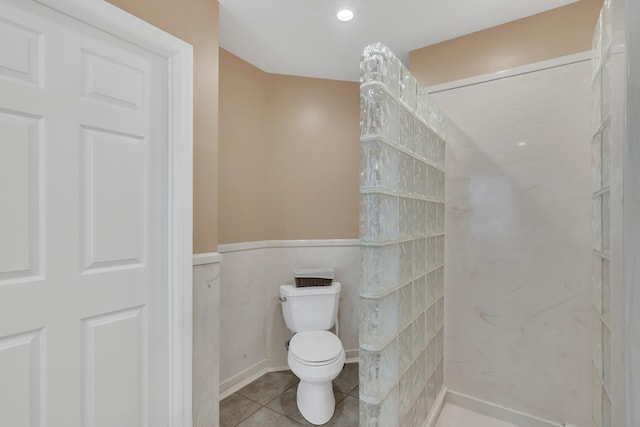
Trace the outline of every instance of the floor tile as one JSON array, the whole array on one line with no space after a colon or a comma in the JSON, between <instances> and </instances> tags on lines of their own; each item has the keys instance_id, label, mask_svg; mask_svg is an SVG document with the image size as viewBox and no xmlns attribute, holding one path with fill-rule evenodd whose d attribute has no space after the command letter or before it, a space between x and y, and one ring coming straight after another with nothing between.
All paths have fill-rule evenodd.
<instances>
[{"instance_id":1,"label":"floor tile","mask_svg":"<svg viewBox=\"0 0 640 427\"><path fill-rule=\"evenodd\" d=\"M262 406L236 393L234 393L220 402L220 427L234 427L242 421L260 409Z\"/></svg>"},{"instance_id":2,"label":"floor tile","mask_svg":"<svg viewBox=\"0 0 640 427\"><path fill-rule=\"evenodd\" d=\"M290 371L280 371L278 372L269 372L250 384L238 391L238 394L264 405L283 392L293 384L298 381L297 377Z\"/></svg>"},{"instance_id":3,"label":"floor tile","mask_svg":"<svg viewBox=\"0 0 640 427\"><path fill-rule=\"evenodd\" d=\"M280 414L265 407L262 408L254 414L237 426L239 427L299 427L300 424Z\"/></svg>"},{"instance_id":4,"label":"floor tile","mask_svg":"<svg viewBox=\"0 0 640 427\"><path fill-rule=\"evenodd\" d=\"M358 386L359 382L359 363L350 363L345 365L343 369L336 379L333 382L335 389L345 394L349 394L354 388Z\"/></svg>"},{"instance_id":5,"label":"floor tile","mask_svg":"<svg viewBox=\"0 0 640 427\"><path fill-rule=\"evenodd\" d=\"M297 408L297 383L289 388L282 394L278 396L266 405L269 408L296 421L303 425L309 426L314 425L307 422ZM346 397L346 395L334 389L334 395L337 405Z\"/></svg>"},{"instance_id":6,"label":"floor tile","mask_svg":"<svg viewBox=\"0 0 640 427\"><path fill-rule=\"evenodd\" d=\"M355 398L359 399L359 386L356 386L356 388L352 390L349 394L349 396L355 397Z\"/></svg>"},{"instance_id":7,"label":"floor tile","mask_svg":"<svg viewBox=\"0 0 640 427\"><path fill-rule=\"evenodd\" d=\"M325 425L328 427L357 427L359 424L359 400L350 396L346 396L344 400L339 404L337 406L333 418Z\"/></svg>"},{"instance_id":8,"label":"floor tile","mask_svg":"<svg viewBox=\"0 0 640 427\"><path fill-rule=\"evenodd\" d=\"M516 425L489 417L484 415L452 404L446 403L444 406L436 424L436 427L457 427L462 426L485 427L517 427Z\"/></svg>"}]
</instances>

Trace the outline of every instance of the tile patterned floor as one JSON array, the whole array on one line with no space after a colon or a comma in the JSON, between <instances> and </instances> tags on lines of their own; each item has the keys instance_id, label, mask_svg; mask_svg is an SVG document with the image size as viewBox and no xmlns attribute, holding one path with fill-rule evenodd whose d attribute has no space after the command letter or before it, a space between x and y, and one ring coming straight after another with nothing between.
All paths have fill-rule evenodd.
<instances>
[{"instance_id":1,"label":"tile patterned floor","mask_svg":"<svg viewBox=\"0 0 640 427\"><path fill-rule=\"evenodd\" d=\"M298 378L289 371L268 373L220 402L220 427L288 427L311 426L298 411L296 403L296 394ZM324 426L339 427L355 427L359 426L358 373L358 363L346 364L340 375L333 381L333 386L336 403L336 408L333 418Z\"/></svg>"}]
</instances>

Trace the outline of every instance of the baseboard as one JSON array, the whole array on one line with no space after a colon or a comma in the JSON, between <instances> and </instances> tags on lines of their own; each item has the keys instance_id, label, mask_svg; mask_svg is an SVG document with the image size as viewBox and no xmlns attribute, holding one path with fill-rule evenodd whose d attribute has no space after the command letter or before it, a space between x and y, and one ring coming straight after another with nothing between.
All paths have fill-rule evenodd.
<instances>
[{"instance_id":1,"label":"baseboard","mask_svg":"<svg viewBox=\"0 0 640 427\"><path fill-rule=\"evenodd\" d=\"M556 423L521 412L517 411L457 392L448 390L446 394L446 402L490 417L514 424L520 427L563 427L563 424Z\"/></svg>"},{"instance_id":2,"label":"baseboard","mask_svg":"<svg viewBox=\"0 0 640 427\"><path fill-rule=\"evenodd\" d=\"M446 396L448 391L447 387L443 386L434 403L423 427L435 427L441 412L446 400Z\"/></svg>"},{"instance_id":3,"label":"baseboard","mask_svg":"<svg viewBox=\"0 0 640 427\"><path fill-rule=\"evenodd\" d=\"M254 381L271 370L268 366L268 360L265 359L252 366L247 369L220 383L220 395L219 399L221 400L227 397Z\"/></svg>"},{"instance_id":4,"label":"baseboard","mask_svg":"<svg viewBox=\"0 0 640 427\"><path fill-rule=\"evenodd\" d=\"M354 349L356 350L345 350L345 352L346 358L345 363L354 363L359 362L359 349Z\"/></svg>"}]
</instances>

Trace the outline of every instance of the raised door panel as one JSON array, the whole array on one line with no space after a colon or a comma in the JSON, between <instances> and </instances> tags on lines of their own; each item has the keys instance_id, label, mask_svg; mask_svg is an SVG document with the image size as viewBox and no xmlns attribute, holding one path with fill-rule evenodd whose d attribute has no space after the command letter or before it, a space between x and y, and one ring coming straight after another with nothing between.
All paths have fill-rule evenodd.
<instances>
[{"instance_id":1,"label":"raised door panel","mask_svg":"<svg viewBox=\"0 0 640 427\"><path fill-rule=\"evenodd\" d=\"M0 224L0 285L14 283L18 279L32 278L40 274L40 263L42 255L41 229L41 166L41 120L36 117L16 112L4 112L0 110L0 210L2 217Z\"/></svg>"},{"instance_id":2,"label":"raised door panel","mask_svg":"<svg viewBox=\"0 0 640 427\"><path fill-rule=\"evenodd\" d=\"M40 84L42 75L40 69L42 49L42 37L38 32L17 23L9 21L4 19L0 19L0 77L16 80L33 84Z\"/></svg>"}]
</instances>

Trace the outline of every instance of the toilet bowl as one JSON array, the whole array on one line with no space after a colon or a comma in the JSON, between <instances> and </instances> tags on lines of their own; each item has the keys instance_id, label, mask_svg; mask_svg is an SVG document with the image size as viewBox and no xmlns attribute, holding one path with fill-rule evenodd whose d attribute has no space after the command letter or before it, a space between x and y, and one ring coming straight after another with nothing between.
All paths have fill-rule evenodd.
<instances>
[{"instance_id":1,"label":"toilet bowl","mask_svg":"<svg viewBox=\"0 0 640 427\"><path fill-rule=\"evenodd\" d=\"M296 400L299 411L306 420L315 425L325 424L332 418L335 408L335 400L331 381L336 378L343 368L346 356L338 335L328 331L335 326L337 332L337 320L339 297L341 286L340 282L334 282L329 286L296 287L289 285L280 285L280 298L285 324L294 334L289 343L288 350L288 364L293 373L300 379Z\"/></svg>"},{"instance_id":2,"label":"toilet bowl","mask_svg":"<svg viewBox=\"0 0 640 427\"><path fill-rule=\"evenodd\" d=\"M335 400L331 381L336 378L343 368L346 356L341 342L337 336L328 331L306 331L295 334L290 342L288 356L288 364L293 373L300 379L297 391L297 405L300 412L306 420L316 425L326 424L332 417L335 409Z\"/></svg>"}]
</instances>

